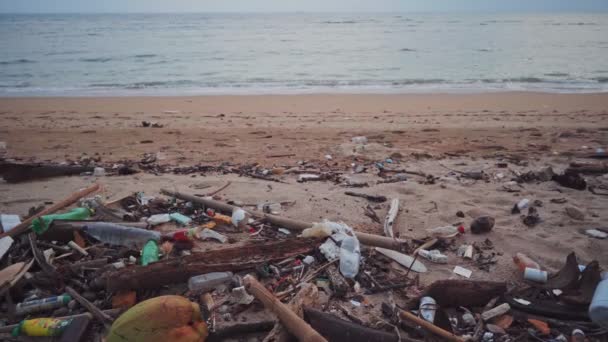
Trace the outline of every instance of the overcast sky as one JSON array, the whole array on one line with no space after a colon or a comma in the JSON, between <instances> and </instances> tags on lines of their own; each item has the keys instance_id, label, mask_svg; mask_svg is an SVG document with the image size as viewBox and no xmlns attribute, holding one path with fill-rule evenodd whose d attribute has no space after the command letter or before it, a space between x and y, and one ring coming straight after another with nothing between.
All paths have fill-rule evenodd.
<instances>
[{"instance_id":1,"label":"overcast sky","mask_svg":"<svg viewBox=\"0 0 608 342\"><path fill-rule=\"evenodd\" d=\"M23 12L176 12L295 12L299 11L314 12L361 12L424 11L599 11L608 11L608 0L0 0L0 12L8 13Z\"/></svg>"}]
</instances>

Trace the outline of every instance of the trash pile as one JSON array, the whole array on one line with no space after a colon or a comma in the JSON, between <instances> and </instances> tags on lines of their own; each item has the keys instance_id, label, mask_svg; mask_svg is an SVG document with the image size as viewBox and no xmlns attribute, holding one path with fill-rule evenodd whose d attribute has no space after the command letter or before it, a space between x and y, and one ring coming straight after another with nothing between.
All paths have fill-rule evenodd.
<instances>
[{"instance_id":1,"label":"trash pile","mask_svg":"<svg viewBox=\"0 0 608 342\"><path fill-rule=\"evenodd\" d=\"M553 274L523 252L513 256L513 268L519 269L522 278L512 283L467 280L474 271L457 265L452 272L462 278L439 280L423 289L417 275L427 271L426 263L447 263L447 253L453 253L483 271L496 262L491 241L457 246L454 238L464 234L486 234L492 230L496 221L490 216L478 216L468 225L428 228L426 240L402 239L394 235L392 227L399 210L399 199L392 200L384 224L384 236L358 232L342 222L302 222L277 215L282 204L268 204L249 209L211 196L203 197L162 189L157 197L139 193L108 203L95 194L99 184L79 191L22 221L18 215L0 215L3 232L0 241L1 340L9 340L24 336L52 336L61 341L211 341L230 340L383 341L417 340L478 341L565 341L606 340L608 336L608 273L602 274L597 260L581 266L574 252L566 257L563 269ZM516 215L539 205L523 199L512 207ZM379 196L367 199L373 202L386 201ZM531 221L532 212L521 219ZM484 175L462 175L479 179ZM380 221L372 208L367 207L376 219ZM578 215L573 208L570 215Z\"/></svg>"}]
</instances>

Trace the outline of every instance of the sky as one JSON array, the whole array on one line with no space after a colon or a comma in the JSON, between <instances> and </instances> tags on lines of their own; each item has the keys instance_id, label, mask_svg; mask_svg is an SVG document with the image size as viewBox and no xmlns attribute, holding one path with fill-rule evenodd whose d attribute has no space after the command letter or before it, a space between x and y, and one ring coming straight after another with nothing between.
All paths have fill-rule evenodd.
<instances>
[{"instance_id":1,"label":"sky","mask_svg":"<svg viewBox=\"0 0 608 342\"><path fill-rule=\"evenodd\" d=\"M417 12L438 11L442 12L451 11L608 11L608 0L0 0L0 13L69 13L100 12L111 13L134 12Z\"/></svg>"}]
</instances>

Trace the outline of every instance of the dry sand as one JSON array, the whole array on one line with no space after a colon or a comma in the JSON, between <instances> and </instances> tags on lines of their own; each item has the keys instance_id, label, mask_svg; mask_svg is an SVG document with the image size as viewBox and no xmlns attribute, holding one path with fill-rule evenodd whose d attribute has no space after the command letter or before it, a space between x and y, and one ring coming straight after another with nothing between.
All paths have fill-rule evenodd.
<instances>
[{"instance_id":1,"label":"dry sand","mask_svg":"<svg viewBox=\"0 0 608 342\"><path fill-rule=\"evenodd\" d=\"M608 240L591 239L581 234L579 229L608 226L608 197L562 187L553 182L524 184L519 193L500 191L512 175L509 170L495 166L498 161L508 162L511 170L535 170L548 165L561 172L573 159L572 154L608 145L608 94L568 95L521 93L499 93L471 95L329 95L102 98L0 98L0 141L6 142L8 157L29 160L77 160L83 153L100 156L103 162L117 162L124 159L139 160L144 153L156 153L162 163L180 165L258 162L266 167L296 165L299 160L309 160L350 173L350 164L383 160L395 153L402 154L400 167L426 172L443 178L434 185L422 184L423 178L411 176L407 182L375 185L355 191L401 198L403 208L395 226L402 237L424 238L426 228L462 222L468 226L472 217L458 218L456 212L480 211L496 217L496 226L491 233L477 236L465 233L454 245L489 239L494 243L499 262L488 274L449 251L449 265L425 264L432 270L421 278L423 284L441 278L457 277L450 272L456 264L473 270L473 279L519 279L510 259L514 252L524 251L551 270L559 269L569 251L575 251L583 263L596 259L603 265L608 265ZM294 175L283 176L285 184L229 175L191 176L141 174L131 176L95 178L90 176L57 178L14 185L0 183L0 212L25 215L29 206L60 199L74 190L98 180L105 186L104 196L115 199L134 191L156 194L162 186L199 194L212 191L230 180L233 184L219 194L222 198L250 203L296 201L296 205L284 209L281 215L309 221L341 220L360 230L381 234L382 228L362 214L367 200L343 195L347 188L328 182L298 184ZM525 227L518 215L511 215L510 208L521 198L543 201L539 212L544 221L534 228ZM483 170L492 177L489 182L457 180L442 165L462 171ZM564 212L565 206L576 206L585 212L585 221L573 221ZM363 134L371 140L364 151L355 152L350 138ZM164 128L141 128L142 120L159 122ZM357 176L373 183L381 179L371 172ZM593 184L608 183L608 178L600 176L587 179ZM376 211L382 219L388 209L388 202L378 206ZM566 204L551 203L550 199L567 198ZM295 154L291 157L270 158L281 154ZM528 161L528 165L512 163L518 160ZM326 154L333 155L331 162L324 159ZM499 172L506 176L501 179L495 177Z\"/></svg>"}]
</instances>

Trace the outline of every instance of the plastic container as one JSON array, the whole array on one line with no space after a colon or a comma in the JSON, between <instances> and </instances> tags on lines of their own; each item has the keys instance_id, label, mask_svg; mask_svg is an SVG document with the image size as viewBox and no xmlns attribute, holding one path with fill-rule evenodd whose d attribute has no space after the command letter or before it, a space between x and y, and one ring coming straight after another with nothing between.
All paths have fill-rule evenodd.
<instances>
[{"instance_id":1,"label":"plastic container","mask_svg":"<svg viewBox=\"0 0 608 342\"><path fill-rule=\"evenodd\" d=\"M90 223L83 227L83 231L98 240L104 243L134 248L138 248L144 245L150 240L160 241L160 233L158 232L138 228L121 226L117 224L100 222L93 222L95 223Z\"/></svg>"},{"instance_id":2,"label":"plastic container","mask_svg":"<svg viewBox=\"0 0 608 342\"><path fill-rule=\"evenodd\" d=\"M95 167L93 172L93 176L97 177L101 177L105 176L105 169L101 167Z\"/></svg>"},{"instance_id":3,"label":"plastic container","mask_svg":"<svg viewBox=\"0 0 608 342\"><path fill-rule=\"evenodd\" d=\"M151 263L156 262L159 260L159 248L157 242L154 240L149 240L144 246L142 250L141 260L141 264L142 266L146 266Z\"/></svg>"},{"instance_id":4,"label":"plastic container","mask_svg":"<svg viewBox=\"0 0 608 342\"><path fill-rule=\"evenodd\" d=\"M448 236L455 235L459 233L464 233L464 227L462 226L457 227L453 226L445 226L441 227L431 228L427 229L427 231L431 236L438 237L443 237Z\"/></svg>"},{"instance_id":5,"label":"plastic container","mask_svg":"<svg viewBox=\"0 0 608 342\"><path fill-rule=\"evenodd\" d=\"M248 223L249 215L247 212L240 208L235 208L232 213L231 220L232 224L236 227L243 229Z\"/></svg>"},{"instance_id":6,"label":"plastic container","mask_svg":"<svg viewBox=\"0 0 608 342\"><path fill-rule=\"evenodd\" d=\"M352 143L357 144L367 144L368 142L368 138L364 136L359 136L351 138Z\"/></svg>"},{"instance_id":7,"label":"plastic container","mask_svg":"<svg viewBox=\"0 0 608 342\"><path fill-rule=\"evenodd\" d=\"M538 269L526 267L524 271L524 279L532 281L539 283L546 283L548 278L548 274L546 271L542 271Z\"/></svg>"},{"instance_id":8,"label":"plastic container","mask_svg":"<svg viewBox=\"0 0 608 342\"><path fill-rule=\"evenodd\" d=\"M188 287L190 291L208 292L214 289L218 286L230 282L233 276L233 272L213 272L197 276L191 277L188 282Z\"/></svg>"},{"instance_id":9,"label":"plastic container","mask_svg":"<svg viewBox=\"0 0 608 342\"><path fill-rule=\"evenodd\" d=\"M58 214L45 215L40 217L33 220L32 225L32 230L38 234L43 234L54 220L68 220L75 221L84 220L90 217L92 213L90 209L86 208L75 208L70 211L66 213Z\"/></svg>"},{"instance_id":10,"label":"plastic container","mask_svg":"<svg viewBox=\"0 0 608 342\"><path fill-rule=\"evenodd\" d=\"M352 279L358 274L360 261L360 246L357 237L347 236L342 241L340 249L340 271L345 278L350 278Z\"/></svg>"},{"instance_id":11,"label":"plastic container","mask_svg":"<svg viewBox=\"0 0 608 342\"><path fill-rule=\"evenodd\" d=\"M41 312L61 307L68 304L72 300L71 296L67 295L60 295L46 298L23 302L16 305L15 312L18 315L25 315L31 313Z\"/></svg>"},{"instance_id":12,"label":"plastic container","mask_svg":"<svg viewBox=\"0 0 608 342\"><path fill-rule=\"evenodd\" d=\"M517 265L521 272L524 272L526 268L530 268L540 270L541 268L539 264L530 258L526 255L522 253L516 253L516 254L513 258L514 263Z\"/></svg>"},{"instance_id":13,"label":"plastic container","mask_svg":"<svg viewBox=\"0 0 608 342\"><path fill-rule=\"evenodd\" d=\"M608 330L608 272L604 272L602 275L602 281L598 283L591 304L589 308L589 315L592 321L603 328Z\"/></svg>"},{"instance_id":14,"label":"plastic container","mask_svg":"<svg viewBox=\"0 0 608 342\"><path fill-rule=\"evenodd\" d=\"M43 318L37 318L39 319L24 320L19 323L19 325L12 330L12 336L16 337L19 336L44 337L49 337L60 336L73 320L71 319Z\"/></svg>"},{"instance_id":15,"label":"plastic container","mask_svg":"<svg viewBox=\"0 0 608 342\"><path fill-rule=\"evenodd\" d=\"M157 214L149 217L146 221L148 223L153 226L156 225L169 222L171 221L171 218L169 214Z\"/></svg>"},{"instance_id":16,"label":"plastic container","mask_svg":"<svg viewBox=\"0 0 608 342\"><path fill-rule=\"evenodd\" d=\"M519 210L521 211L527 208L528 208L530 201L529 199L525 198L521 200L520 200L516 205Z\"/></svg>"},{"instance_id":17,"label":"plastic container","mask_svg":"<svg viewBox=\"0 0 608 342\"><path fill-rule=\"evenodd\" d=\"M442 254L439 250L430 250L432 251L422 249L418 251L418 255L422 257L435 263L445 264L449 261L448 260L447 256Z\"/></svg>"},{"instance_id":18,"label":"plastic container","mask_svg":"<svg viewBox=\"0 0 608 342\"><path fill-rule=\"evenodd\" d=\"M424 319L429 322L434 323L435 316L436 310L436 301L431 297L425 296L420 299L420 307L419 305L420 316Z\"/></svg>"}]
</instances>

